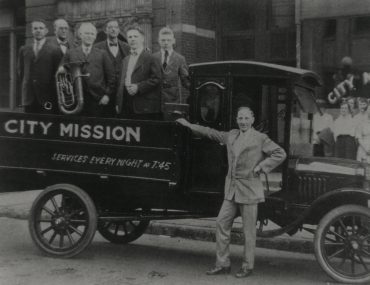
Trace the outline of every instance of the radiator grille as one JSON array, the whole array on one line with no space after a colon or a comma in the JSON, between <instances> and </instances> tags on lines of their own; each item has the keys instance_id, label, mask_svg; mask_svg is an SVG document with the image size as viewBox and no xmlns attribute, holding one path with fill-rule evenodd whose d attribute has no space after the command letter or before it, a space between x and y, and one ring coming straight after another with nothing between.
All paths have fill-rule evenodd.
<instances>
[{"instance_id":1,"label":"radiator grille","mask_svg":"<svg viewBox=\"0 0 370 285\"><path fill-rule=\"evenodd\" d=\"M300 200L306 202L311 201L315 199L326 192L327 190L327 177L320 176L314 175L316 176L304 175L299 175L298 178L298 182L299 194Z\"/></svg>"}]
</instances>

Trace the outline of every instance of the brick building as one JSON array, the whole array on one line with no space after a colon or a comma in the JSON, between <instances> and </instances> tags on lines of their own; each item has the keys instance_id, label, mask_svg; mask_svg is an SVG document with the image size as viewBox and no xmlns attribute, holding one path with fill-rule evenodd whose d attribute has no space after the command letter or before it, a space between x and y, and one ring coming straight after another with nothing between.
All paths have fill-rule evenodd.
<instances>
[{"instance_id":1,"label":"brick building","mask_svg":"<svg viewBox=\"0 0 370 285\"><path fill-rule=\"evenodd\" d=\"M71 37L81 21L92 21L98 28L98 40L104 40L103 24L107 18L117 18L123 31L125 27L131 23L140 23L146 34L146 46L155 52L158 48L157 35L160 28L167 25L174 29L177 40L177 50L186 56L189 63L218 60L235 59L252 59L260 61L274 62L289 65L295 65L295 25L294 21L295 5L294 0L139 0L0 0L0 110L17 110L19 103L19 80L16 75L17 52L20 46L31 39L29 23L36 18L42 18L47 21L50 37L53 33L52 22L59 17L65 18L70 24L72 28Z\"/></svg>"}]
</instances>

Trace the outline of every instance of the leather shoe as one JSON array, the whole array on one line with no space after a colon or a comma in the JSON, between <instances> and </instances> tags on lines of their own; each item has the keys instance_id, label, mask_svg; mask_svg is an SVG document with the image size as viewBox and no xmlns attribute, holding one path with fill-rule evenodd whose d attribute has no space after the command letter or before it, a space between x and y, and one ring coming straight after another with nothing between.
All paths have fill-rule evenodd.
<instances>
[{"instance_id":1,"label":"leather shoe","mask_svg":"<svg viewBox=\"0 0 370 285\"><path fill-rule=\"evenodd\" d=\"M240 268L238 272L235 275L235 277L240 278L244 278L250 276L253 272L253 270L251 269L245 268L241 267L243 268Z\"/></svg>"},{"instance_id":2,"label":"leather shoe","mask_svg":"<svg viewBox=\"0 0 370 285\"><path fill-rule=\"evenodd\" d=\"M209 269L211 270L206 271L206 274L209 275L214 275L229 274L231 270L231 266L227 267L216 266L216 267Z\"/></svg>"}]
</instances>

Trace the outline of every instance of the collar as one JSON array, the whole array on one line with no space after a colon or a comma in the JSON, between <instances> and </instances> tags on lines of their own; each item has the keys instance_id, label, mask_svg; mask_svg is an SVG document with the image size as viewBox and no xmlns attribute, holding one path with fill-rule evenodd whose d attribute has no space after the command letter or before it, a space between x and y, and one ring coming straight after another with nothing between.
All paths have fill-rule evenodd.
<instances>
[{"instance_id":1,"label":"collar","mask_svg":"<svg viewBox=\"0 0 370 285\"><path fill-rule=\"evenodd\" d=\"M58 38L56 38L56 39L59 45L60 44L64 44L64 45L68 44L68 41L67 40L63 41Z\"/></svg>"},{"instance_id":2,"label":"collar","mask_svg":"<svg viewBox=\"0 0 370 285\"><path fill-rule=\"evenodd\" d=\"M171 48L166 50L168 51L168 56L171 56L174 50L172 49L174 48ZM164 58L165 50L163 49L161 49L161 53Z\"/></svg>"},{"instance_id":3,"label":"collar","mask_svg":"<svg viewBox=\"0 0 370 285\"><path fill-rule=\"evenodd\" d=\"M135 50L135 51L137 54L137 56L141 56L139 55L143 52L144 48L142 47ZM132 48L130 51L130 53L134 51Z\"/></svg>"},{"instance_id":4,"label":"collar","mask_svg":"<svg viewBox=\"0 0 370 285\"><path fill-rule=\"evenodd\" d=\"M37 41L41 47L42 46L43 46L46 40L46 38L41 39L40 41L34 40L34 45L36 45Z\"/></svg>"},{"instance_id":5,"label":"collar","mask_svg":"<svg viewBox=\"0 0 370 285\"><path fill-rule=\"evenodd\" d=\"M240 136L245 137L246 137L250 136L252 128L249 128L248 130L244 132L240 131L239 132Z\"/></svg>"},{"instance_id":6,"label":"collar","mask_svg":"<svg viewBox=\"0 0 370 285\"><path fill-rule=\"evenodd\" d=\"M86 46L82 44L82 49L83 51L88 50L86 51L91 52L92 46L93 45L89 46Z\"/></svg>"},{"instance_id":7,"label":"collar","mask_svg":"<svg viewBox=\"0 0 370 285\"><path fill-rule=\"evenodd\" d=\"M107 38L107 43L109 47L110 45L110 43L115 44L117 44L118 47L119 43L118 38L116 43L115 43L112 41L108 39Z\"/></svg>"}]
</instances>

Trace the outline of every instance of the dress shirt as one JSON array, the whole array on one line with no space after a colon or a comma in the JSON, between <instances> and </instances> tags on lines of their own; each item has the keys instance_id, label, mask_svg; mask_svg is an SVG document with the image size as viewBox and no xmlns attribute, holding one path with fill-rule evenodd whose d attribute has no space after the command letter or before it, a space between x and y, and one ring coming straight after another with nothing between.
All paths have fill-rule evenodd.
<instances>
[{"instance_id":1,"label":"dress shirt","mask_svg":"<svg viewBox=\"0 0 370 285\"><path fill-rule=\"evenodd\" d=\"M173 48L169 48L168 50L167 48L168 54L168 55L166 63L168 66L169 59L173 52ZM163 49L161 49L162 61L161 59L162 65L163 65L165 57L165 50Z\"/></svg>"},{"instance_id":2,"label":"dress shirt","mask_svg":"<svg viewBox=\"0 0 370 285\"><path fill-rule=\"evenodd\" d=\"M313 142L315 143L319 143L318 134L316 134L327 128L331 129L332 131L333 127L333 119L331 115L326 113L325 113L322 115L318 113L316 113L313 118Z\"/></svg>"},{"instance_id":3,"label":"dress shirt","mask_svg":"<svg viewBox=\"0 0 370 285\"><path fill-rule=\"evenodd\" d=\"M62 41L58 38L57 37L57 41L60 47L63 54L65 54L67 50L68 46L68 42L66 41Z\"/></svg>"},{"instance_id":4,"label":"dress shirt","mask_svg":"<svg viewBox=\"0 0 370 285\"><path fill-rule=\"evenodd\" d=\"M360 131L361 133L361 127L364 122L368 122L368 115L366 111L363 113L361 113L361 112L354 116L353 118L356 130L356 134L355 132L356 138L358 138L359 134Z\"/></svg>"},{"instance_id":5,"label":"dress shirt","mask_svg":"<svg viewBox=\"0 0 370 285\"><path fill-rule=\"evenodd\" d=\"M90 53L92 48L92 46L88 46L82 45L82 49L84 54L85 54L86 58Z\"/></svg>"},{"instance_id":6,"label":"dress shirt","mask_svg":"<svg viewBox=\"0 0 370 285\"><path fill-rule=\"evenodd\" d=\"M125 85L127 86L131 85L131 77L135 67L138 59L140 55L143 51L143 48L141 48L134 51L132 50L130 55L129 58L126 75L125 81Z\"/></svg>"},{"instance_id":7,"label":"dress shirt","mask_svg":"<svg viewBox=\"0 0 370 285\"><path fill-rule=\"evenodd\" d=\"M351 115L344 116L340 115L334 122L334 125L333 130L335 141L339 135L347 135L354 136L355 134L355 126L354 121Z\"/></svg>"},{"instance_id":8,"label":"dress shirt","mask_svg":"<svg viewBox=\"0 0 370 285\"><path fill-rule=\"evenodd\" d=\"M113 56L116 57L118 53L118 42L116 43L112 42L108 40L107 41L108 47Z\"/></svg>"},{"instance_id":9,"label":"dress shirt","mask_svg":"<svg viewBox=\"0 0 370 285\"><path fill-rule=\"evenodd\" d=\"M248 129L248 130L244 132L240 131L238 136L234 142L233 146L233 150L237 159L238 155L239 156L241 152L242 148L242 146L244 142L250 134L250 129ZM235 163L236 161L236 159L235 158Z\"/></svg>"},{"instance_id":10,"label":"dress shirt","mask_svg":"<svg viewBox=\"0 0 370 285\"><path fill-rule=\"evenodd\" d=\"M39 41L35 40L34 39L33 50L34 52L37 57L38 53L42 48L45 43L46 39L44 38Z\"/></svg>"}]
</instances>

